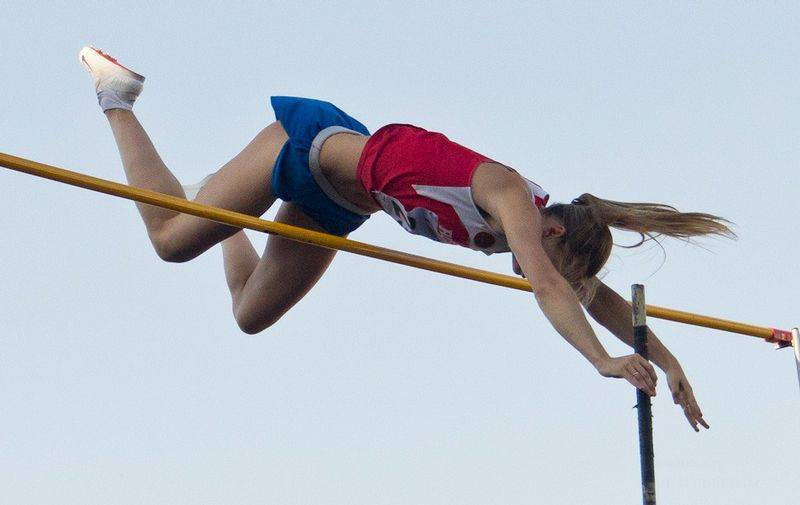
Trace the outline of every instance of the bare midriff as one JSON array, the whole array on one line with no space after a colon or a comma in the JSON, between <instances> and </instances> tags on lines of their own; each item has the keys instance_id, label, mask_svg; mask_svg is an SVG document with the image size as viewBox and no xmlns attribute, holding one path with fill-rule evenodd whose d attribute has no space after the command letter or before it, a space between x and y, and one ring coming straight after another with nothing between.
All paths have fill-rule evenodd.
<instances>
[{"instance_id":1,"label":"bare midriff","mask_svg":"<svg viewBox=\"0 0 800 505\"><path fill-rule=\"evenodd\" d=\"M338 193L347 200L365 211L374 212L382 210L364 188L358 177L357 168L363 149L370 137L346 133L338 133L328 138L323 144L320 154L320 167L323 174Z\"/></svg>"}]
</instances>

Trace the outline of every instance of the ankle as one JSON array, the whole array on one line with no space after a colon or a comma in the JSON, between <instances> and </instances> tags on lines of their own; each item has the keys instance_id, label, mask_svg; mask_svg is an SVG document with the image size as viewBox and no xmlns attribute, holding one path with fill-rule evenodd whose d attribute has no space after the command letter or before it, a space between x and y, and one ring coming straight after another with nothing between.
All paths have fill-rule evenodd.
<instances>
[{"instance_id":1,"label":"ankle","mask_svg":"<svg viewBox=\"0 0 800 505\"><path fill-rule=\"evenodd\" d=\"M110 121L113 118L129 117L133 115L132 110L125 109L119 108L115 108L111 109L108 109L103 112Z\"/></svg>"}]
</instances>

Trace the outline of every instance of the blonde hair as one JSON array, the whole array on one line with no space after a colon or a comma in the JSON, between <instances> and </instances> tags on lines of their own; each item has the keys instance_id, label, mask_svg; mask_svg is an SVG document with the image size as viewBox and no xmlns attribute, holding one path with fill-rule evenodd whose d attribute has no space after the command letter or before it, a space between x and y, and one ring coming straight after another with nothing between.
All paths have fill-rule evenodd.
<instances>
[{"instance_id":1,"label":"blonde hair","mask_svg":"<svg viewBox=\"0 0 800 505\"><path fill-rule=\"evenodd\" d=\"M637 233L641 236L639 242L626 247L631 248L640 246L649 240L656 240L661 235L687 240L694 236L715 235L732 238L736 236L727 225L728 221L712 214L693 212L680 212L672 206L655 203L636 203L605 200L590 194L584 194L567 204L555 204L543 209L543 214L557 217L567 230L561 238L561 252L556 267L565 278L574 287L585 305L590 302L594 294L594 285L587 281L595 276L607 261L614 245L610 227Z\"/></svg>"}]
</instances>

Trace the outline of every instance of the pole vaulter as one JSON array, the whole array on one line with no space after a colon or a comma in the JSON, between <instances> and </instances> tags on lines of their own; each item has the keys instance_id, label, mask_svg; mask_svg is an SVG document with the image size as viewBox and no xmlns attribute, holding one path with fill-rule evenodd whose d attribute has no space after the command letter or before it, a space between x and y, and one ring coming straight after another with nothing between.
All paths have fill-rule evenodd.
<instances>
[{"instance_id":1,"label":"pole vaulter","mask_svg":"<svg viewBox=\"0 0 800 505\"><path fill-rule=\"evenodd\" d=\"M800 382L800 332L754 325L645 304L643 286L635 285L631 304L597 277L614 246L611 228L638 233L641 239L633 248L660 237L683 239L712 235L735 238L726 218L704 212L684 212L662 203L611 201L585 192L568 203L549 203L550 193L512 168L450 140L443 134L405 123L390 123L371 133L365 125L328 101L276 95L269 98L276 117L235 158L194 186L182 186L162 160L132 109L146 79L99 49L87 45L79 53L79 61L90 74L98 102L112 129L129 186L2 153L0 166L87 189L135 201L156 254L166 262L187 262L220 242L235 320L244 333L256 334L271 326L312 288L339 250L484 283L530 292L555 330L590 362L603 377L623 378L637 388L643 504L656 505L651 396L656 396L656 365L666 373L669 389L695 432L708 427L680 363L646 326L647 316L753 336L781 347L793 347ZM523 279L410 254L344 238L381 210L412 234L490 254L511 252L513 271ZM634 350L633 354L615 357L606 351L586 318L587 314ZM257 254L243 229L259 231L290 240L269 238L263 257ZM283 201L275 222L259 219L277 200ZM633 308L633 328L624 320ZM271 290L278 286L283 290L275 297Z\"/></svg>"}]
</instances>

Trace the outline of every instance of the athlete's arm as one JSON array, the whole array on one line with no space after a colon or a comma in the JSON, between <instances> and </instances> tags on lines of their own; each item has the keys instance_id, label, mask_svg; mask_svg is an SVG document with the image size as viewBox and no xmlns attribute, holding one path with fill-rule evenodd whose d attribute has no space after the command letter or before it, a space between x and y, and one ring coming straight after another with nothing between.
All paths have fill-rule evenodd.
<instances>
[{"instance_id":1,"label":"athlete's arm","mask_svg":"<svg viewBox=\"0 0 800 505\"><path fill-rule=\"evenodd\" d=\"M626 344L633 347L633 339L632 312L631 305L621 296L612 289L596 278L592 278L587 282L594 283L596 291L593 298L586 308L591 317L619 339ZM665 371L676 364L677 360L648 328L648 338L647 343L649 356L653 363Z\"/></svg>"},{"instance_id":2,"label":"athlete's arm","mask_svg":"<svg viewBox=\"0 0 800 505\"><path fill-rule=\"evenodd\" d=\"M653 362L661 368L666 374L669 387L673 397L674 403L681 406L687 419L695 431L699 431L698 424L708 428L695 398L690 384L679 362L661 342L653 332L648 329L647 344L649 355ZM596 291L594 297L587 307L588 314L623 342L633 348L633 329L631 319L631 306L626 300L598 279L594 278L589 281L595 283Z\"/></svg>"},{"instance_id":3,"label":"athlete's arm","mask_svg":"<svg viewBox=\"0 0 800 505\"><path fill-rule=\"evenodd\" d=\"M603 376L624 378L637 387L651 395L655 394L656 375L652 365L637 354L612 359L601 344L587 321L577 297L570 285L553 266L542 245L542 225L540 213L533 203L528 188L518 175L497 165L484 166L477 169L473 178L472 189L476 204L494 217L501 226L516 260L530 284L538 304L556 331L581 353Z\"/></svg>"}]
</instances>

